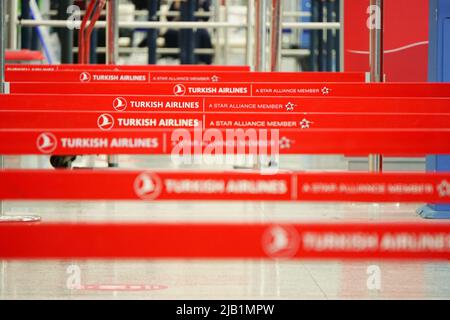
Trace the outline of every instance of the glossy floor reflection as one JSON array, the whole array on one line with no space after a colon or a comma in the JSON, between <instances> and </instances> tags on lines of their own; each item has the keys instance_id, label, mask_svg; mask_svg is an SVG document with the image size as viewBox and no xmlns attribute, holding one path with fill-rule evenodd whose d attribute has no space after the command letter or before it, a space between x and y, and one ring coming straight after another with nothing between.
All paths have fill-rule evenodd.
<instances>
[{"instance_id":1,"label":"glossy floor reflection","mask_svg":"<svg viewBox=\"0 0 450 320\"><path fill-rule=\"evenodd\" d=\"M450 264L446 262L437 263L425 262L399 262L367 261L363 262L321 261L272 261L238 260L234 261L180 260L164 261L0 261L0 299L32 299L36 298L53 299L418 299L450 299ZM170 202L166 203L138 202L47 202L5 202L5 208L8 214L39 214L44 221L129 221L202 222L207 221L244 222L278 221L289 222L316 221L424 221L416 215L415 210L421 204L407 204L299 203L227 202L201 203ZM293 156L281 158L281 169L314 170L347 170L347 160L341 156L318 157ZM176 166L167 157L121 156L119 165L124 168L149 168L182 169L186 168L218 170L232 168L216 166ZM7 168L49 168L48 159L44 157L7 157L5 162ZM92 166L101 167L106 165L104 157L83 157L77 160L77 166ZM372 265L380 271L380 282L374 286L370 279Z\"/></svg>"}]
</instances>

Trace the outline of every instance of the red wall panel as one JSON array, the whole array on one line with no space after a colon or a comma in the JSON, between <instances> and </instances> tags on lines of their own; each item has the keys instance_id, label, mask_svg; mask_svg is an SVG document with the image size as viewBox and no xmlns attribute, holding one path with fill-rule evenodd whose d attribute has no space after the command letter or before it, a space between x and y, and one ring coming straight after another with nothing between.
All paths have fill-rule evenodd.
<instances>
[{"instance_id":1,"label":"red wall panel","mask_svg":"<svg viewBox=\"0 0 450 320\"><path fill-rule=\"evenodd\" d=\"M385 48L385 71L388 81L396 82L401 81L409 82L420 81L427 81L428 47L428 35L429 7L428 0L385 0L384 12L385 16L384 32ZM346 71L369 71L369 30L367 26L369 15L367 11L371 0L344 0L344 28L345 42L344 67Z\"/></svg>"}]
</instances>

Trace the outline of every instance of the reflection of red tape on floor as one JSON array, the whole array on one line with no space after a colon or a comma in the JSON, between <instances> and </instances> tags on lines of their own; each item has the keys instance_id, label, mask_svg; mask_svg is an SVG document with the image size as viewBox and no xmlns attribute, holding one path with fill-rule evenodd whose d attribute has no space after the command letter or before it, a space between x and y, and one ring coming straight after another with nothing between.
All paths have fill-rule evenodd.
<instances>
[{"instance_id":1,"label":"reflection of red tape on floor","mask_svg":"<svg viewBox=\"0 0 450 320\"><path fill-rule=\"evenodd\" d=\"M247 172L163 171L159 172L145 171L103 171L81 170L70 171L64 170L55 171L45 170L1 170L0 175L0 199L11 200L163 200L270 201L336 201L359 202L407 202L450 203L450 174L402 173L385 173L381 174L363 173L314 173L288 172L273 174L266 174Z\"/></svg>"},{"instance_id":2,"label":"reflection of red tape on floor","mask_svg":"<svg viewBox=\"0 0 450 320\"><path fill-rule=\"evenodd\" d=\"M434 223L396 223L391 222L380 224L356 223L275 225L271 224L41 224L34 225L16 224L0 224L0 259L85 259L143 259L147 258L176 259L190 258L207 259L281 258L306 259L419 259L435 260L450 259L450 224Z\"/></svg>"}]
</instances>

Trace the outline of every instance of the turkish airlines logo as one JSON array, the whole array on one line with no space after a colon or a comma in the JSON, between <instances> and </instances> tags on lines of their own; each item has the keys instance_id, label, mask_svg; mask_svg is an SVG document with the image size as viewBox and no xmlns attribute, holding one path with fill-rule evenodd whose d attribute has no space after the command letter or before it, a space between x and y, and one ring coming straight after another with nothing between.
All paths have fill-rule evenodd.
<instances>
[{"instance_id":1,"label":"turkish airlines logo","mask_svg":"<svg viewBox=\"0 0 450 320\"><path fill-rule=\"evenodd\" d=\"M149 172L145 172L136 177L134 184L134 188L136 195L140 198L144 200L153 200L157 198L161 194L162 188L162 182L159 176L154 173Z\"/></svg>"},{"instance_id":2,"label":"turkish airlines logo","mask_svg":"<svg viewBox=\"0 0 450 320\"><path fill-rule=\"evenodd\" d=\"M298 233L296 229L292 227L288 226L283 226L277 225L271 227L264 233L262 241L263 248L266 254L271 257L276 258L293 258L298 251L300 242L300 238Z\"/></svg>"},{"instance_id":3,"label":"turkish airlines logo","mask_svg":"<svg viewBox=\"0 0 450 320\"><path fill-rule=\"evenodd\" d=\"M186 91L186 87L182 84L179 84L175 85L173 90L174 94L178 96L182 96L185 95Z\"/></svg>"},{"instance_id":4,"label":"turkish airlines logo","mask_svg":"<svg viewBox=\"0 0 450 320\"><path fill-rule=\"evenodd\" d=\"M111 115L107 114L103 114L99 116L97 122L98 127L102 130L105 131L111 130L114 126L114 119Z\"/></svg>"},{"instance_id":5,"label":"turkish airlines logo","mask_svg":"<svg viewBox=\"0 0 450 320\"><path fill-rule=\"evenodd\" d=\"M80 75L80 81L83 82L89 82L91 81L91 77L90 73L86 72L82 72Z\"/></svg>"},{"instance_id":6,"label":"turkish airlines logo","mask_svg":"<svg viewBox=\"0 0 450 320\"><path fill-rule=\"evenodd\" d=\"M37 147L39 151L43 153L48 154L52 152L56 149L57 145L57 138L51 133L43 133L37 137Z\"/></svg>"},{"instance_id":7,"label":"turkish airlines logo","mask_svg":"<svg viewBox=\"0 0 450 320\"><path fill-rule=\"evenodd\" d=\"M126 110L127 106L127 101L126 99L122 97L117 97L119 98L114 99L113 104L113 108L117 111L122 111Z\"/></svg>"}]
</instances>

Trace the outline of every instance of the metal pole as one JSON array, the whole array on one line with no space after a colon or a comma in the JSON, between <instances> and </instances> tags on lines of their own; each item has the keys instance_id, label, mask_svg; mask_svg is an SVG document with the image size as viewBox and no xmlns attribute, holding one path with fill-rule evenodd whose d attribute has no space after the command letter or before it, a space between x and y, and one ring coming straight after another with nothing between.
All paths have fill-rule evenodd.
<instances>
[{"instance_id":1,"label":"metal pole","mask_svg":"<svg viewBox=\"0 0 450 320\"><path fill-rule=\"evenodd\" d=\"M0 0L0 37L1 35L0 44L0 93L3 94L6 92L5 75L5 18L5 0ZM0 218L3 218L4 212L3 203L0 199ZM4 159L2 155L0 155L0 170L4 169Z\"/></svg>"},{"instance_id":2,"label":"metal pole","mask_svg":"<svg viewBox=\"0 0 450 320\"><path fill-rule=\"evenodd\" d=\"M106 64L116 64L118 59L118 50L119 28L119 10L118 12L119 1L115 0L109 0L107 4L107 27L106 34L107 41L106 43L107 49Z\"/></svg>"},{"instance_id":3,"label":"metal pole","mask_svg":"<svg viewBox=\"0 0 450 320\"><path fill-rule=\"evenodd\" d=\"M281 22L282 16L282 0L272 0L272 12L271 35L271 67L270 71L275 72L280 71L281 63L281 50L282 20Z\"/></svg>"},{"instance_id":4,"label":"metal pole","mask_svg":"<svg viewBox=\"0 0 450 320\"><path fill-rule=\"evenodd\" d=\"M255 28L256 33L255 40L256 38L255 61L255 67L256 71L266 71L267 61L267 51L266 53L267 43L267 0L256 0L256 17Z\"/></svg>"},{"instance_id":5,"label":"metal pole","mask_svg":"<svg viewBox=\"0 0 450 320\"><path fill-rule=\"evenodd\" d=\"M106 45L107 49L106 58L106 64L117 64L119 49L118 51L119 28L119 0L109 0L107 3L107 14ZM108 167L118 167L119 158L118 155L108 155L107 161L108 163Z\"/></svg>"},{"instance_id":6,"label":"metal pole","mask_svg":"<svg viewBox=\"0 0 450 320\"><path fill-rule=\"evenodd\" d=\"M310 48L311 52L310 59L311 70L309 71L320 71L319 68L319 63L318 59L319 55L319 41L320 43L319 35L318 31L315 30L311 32L310 38ZM311 20L314 21L319 21L319 4L317 0L312 0L311 3L311 14L312 12Z\"/></svg>"},{"instance_id":7,"label":"metal pole","mask_svg":"<svg viewBox=\"0 0 450 320\"><path fill-rule=\"evenodd\" d=\"M327 55L326 66L326 70L330 72L335 71L334 68L335 65L333 52L334 48L334 42L335 38L334 31L329 29L326 33L326 49ZM326 15L327 13L326 20L328 22L335 22L335 14L334 7L335 1L333 0L329 0L326 4Z\"/></svg>"},{"instance_id":8,"label":"metal pole","mask_svg":"<svg viewBox=\"0 0 450 320\"><path fill-rule=\"evenodd\" d=\"M217 22L180 21L169 21L165 22L161 21L119 21L119 28L124 29L152 29L156 28L191 29L200 29L229 28L247 28L247 22L229 22L225 21ZM332 29L339 30L341 27L341 23L337 22L283 22L281 27L286 28L302 30L327 30ZM16 22L22 26L28 26L67 27L67 20L28 20L24 19ZM99 21L95 24L95 28L106 28L107 26L106 21ZM80 23L75 23L77 27Z\"/></svg>"},{"instance_id":9,"label":"metal pole","mask_svg":"<svg viewBox=\"0 0 450 320\"><path fill-rule=\"evenodd\" d=\"M326 61L325 43L326 39L325 40L324 34L325 34L323 30L318 30L318 71L325 71ZM319 22L324 22L324 8L325 6L324 1L320 0L322 1L318 1L318 16Z\"/></svg>"},{"instance_id":10,"label":"metal pole","mask_svg":"<svg viewBox=\"0 0 450 320\"><path fill-rule=\"evenodd\" d=\"M18 14L17 7L17 0L12 0L8 1L8 31L9 29L8 43L7 47L12 50L16 50L18 46L17 45L17 18Z\"/></svg>"},{"instance_id":11,"label":"metal pole","mask_svg":"<svg viewBox=\"0 0 450 320\"><path fill-rule=\"evenodd\" d=\"M267 54L268 36L267 32L268 14L268 0L256 0L256 22L255 26L256 32L255 36L256 40L255 63L255 70L261 72L268 71ZM267 167L267 163L265 163L267 159L257 156L254 160L253 169L262 169Z\"/></svg>"},{"instance_id":12,"label":"metal pole","mask_svg":"<svg viewBox=\"0 0 450 320\"><path fill-rule=\"evenodd\" d=\"M61 43L61 63L68 64L73 64L73 30L66 28L59 28L58 33L59 39ZM58 9L57 18L60 20L67 20L69 17L67 10L73 4L73 0L61 0Z\"/></svg>"},{"instance_id":13,"label":"metal pole","mask_svg":"<svg viewBox=\"0 0 450 320\"><path fill-rule=\"evenodd\" d=\"M4 94L8 92L7 85L5 81L5 61L6 31L5 17L6 11L6 0L0 0L0 56L0 94ZM4 215L3 200L2 202L0 198L0 222L32 222L41 220L39 216L8 216ZM0 155L0 170L3 170L4 166L4 159L2 155Z\"/></svg>"},{"instance_id":14,"label":"metal pole","mask_svg":"<svg viewBox=\"0 0 450 320\"><path fill-rule=\"evenodd\" d=\"M228 64L228 60L229 40L229 29L225 28L223 28L222 31L224 34L224 46L222 51L223 57L223 64L226 65ZM227 0L223 0L224 10L224 18L225 22L228 22L229 20L229 13Z\"/></svg>"},{"instance_id":15,"label":"metal pole","mask_svg":"<svg viewBox=\"0 0 450 320\"><path fill-rule=\"evenodd\" d=\"M370 68L371 82L383 82L384 53L383 48L384 45L383 40L383 0L371 0L371 6L376 6L377 8L376 15L380 14L381 15L375 19L380 22L370 29Z\"/></svg>"},{"instance_id":16,"label":"metal pole","mask_svg":"<svg viewBox=\"0 0 450 320\"><path fill-rule=\"evenodd\" d=\"M148 60L149 65L150 64L156 64L157 62L157 44L158 30L156 29L149 29L147 33ZM157 11L159 10L157 1L149 1L147 5L148 11L148 21L157 21L159 20L159 16L157 16Z\"/></svg>"},{"instance_id":17,"label":"metal pole","mask_svg":"<svg viewBox=\"0 0 450 320\"><path fill-rule=\"evenodd\" d=\"M340 72L345 70L344 69L344 44L344 23L343 12L344 0L339 0L336 6L337 14L336 13L337 18L341 25L340 29L335 32L337 32L336 41L336 60L337 64L336 71Z\"/></svg>"},{"instance_id":18,"label":"metal pole","mask_svg":"<svg viewBox=\"0 0 450 320\"><path fill-rule=\"evenodd\" d=\"M370 3L371 7L375 9L375 17L376 21L375 25L370 27L370 82L384 82L384 70L383 65L384 63L383 58L384 54L383 31L383 25L384 21L383 12L384 6L383 8L384 0L371 0ZM374 154L369 156L369 172L382 172L383 168L383 162L382 155Z\"/></svg>"},{"instance_id":19,"label":"metal pole","mask_svg":"<svg viewBox=\"0 0 450 320\"><path fill-rule=\"evenodd\" d=\"M246 41L246 63L249 67L250 65L251 70L254 70L253 59L254 54L253 53L253 41L254 41L253 37L254 31L253 27L254 23L253 19L254 15L254 1L256 0L248 0L247 13L247 20Z\"/></svg>"},{"instance_id":20,"label":"metal pole","mask_svg":"<svg viewBox=\"0 0 450 320\"><path fill-rule=\"evenodd\" d=\"M21 29L21 48L24 49L30 49L31 47L32 28L30 27L22 26ZM29 0L21 0L21 19L28 20L30 20L30 9Z\"/></svg>"},{"instance_id":21,"label":"metal pole","mask_svg":"<svg viewBox=\"0 0 450 320\"><path fill-rule=\"evenodd\" d=\"M220 65L224 63L221 60L221 54L222 50L221 43L221 32L220 28L216 27L214 31L215 31L215 63ZM220 23L221 19L221 1L218 0L214 0L215 20L215 22Z\"/></svg>"},{"instance_id":22,"label":"metal pole","mask_svg":"<svg viewBox=\"0 0 450 320\"><path fill-rule=\"evenodd\" d=\"M195 42L195 36L194 32L193 28L189 29L182 29L179 33L180 39L179 43L181 52L180 53L180 64L195 64L197 58L194 56ZM181 15L181 20L190 22L196 24L194 18L195 6L195 2L192 0L181 1L180 7Z\"/></svg>"}]
</instances>

